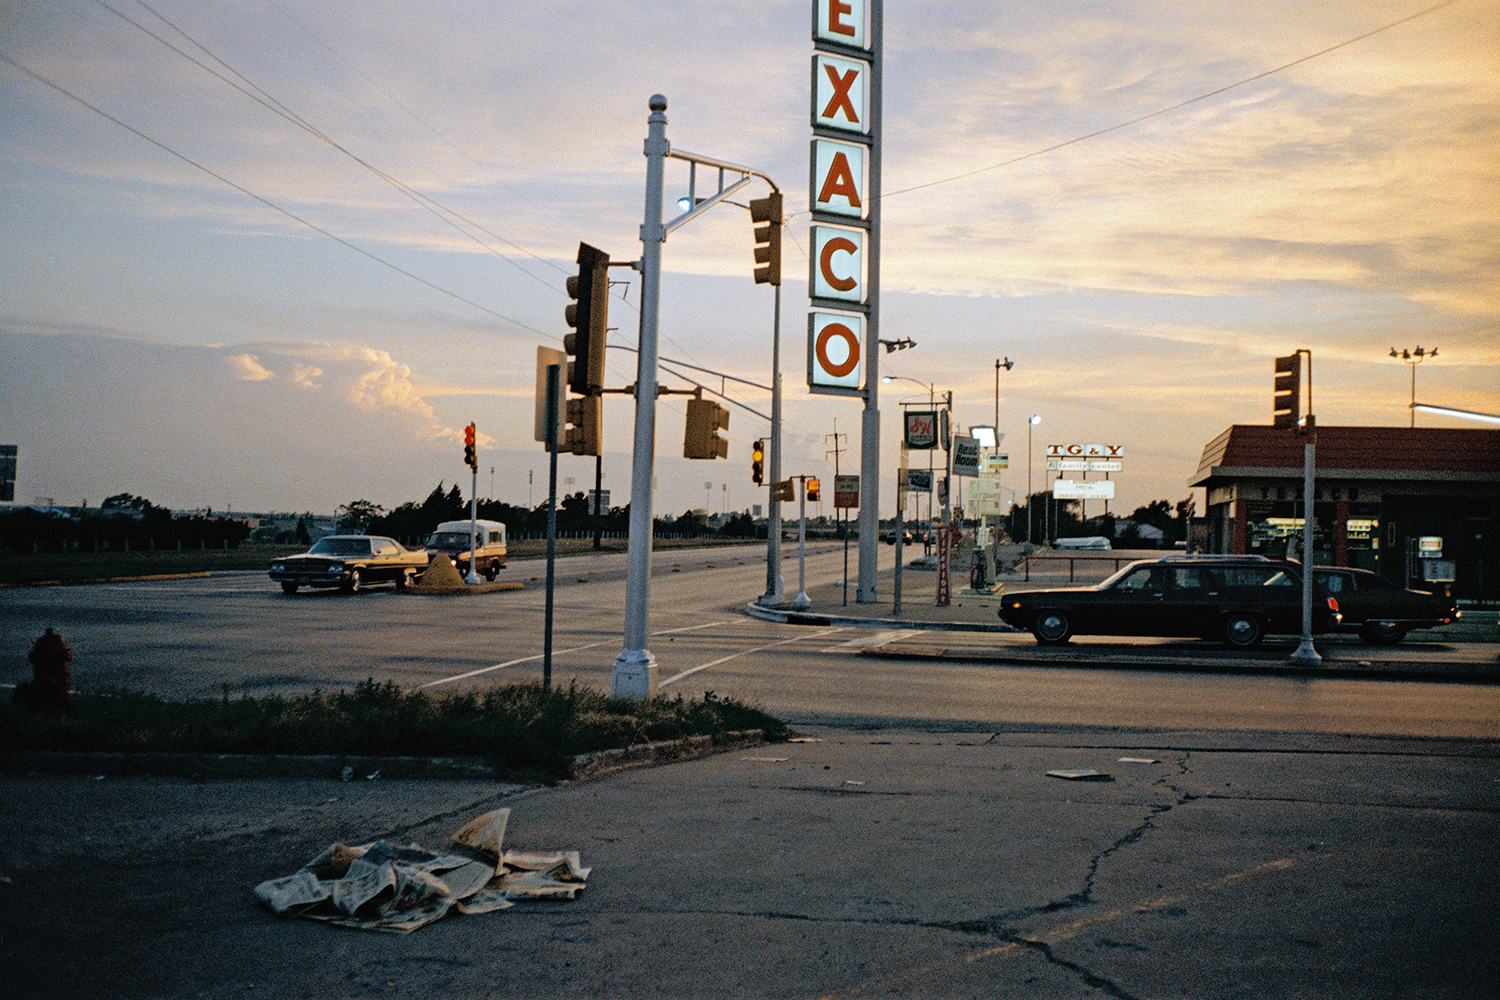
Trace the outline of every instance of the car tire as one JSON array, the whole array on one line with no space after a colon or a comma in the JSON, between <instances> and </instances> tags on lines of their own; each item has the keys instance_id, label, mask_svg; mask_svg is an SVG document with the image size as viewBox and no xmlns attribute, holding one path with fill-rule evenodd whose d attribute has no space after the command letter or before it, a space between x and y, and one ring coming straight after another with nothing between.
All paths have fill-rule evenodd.
<instances>
[{"instance_id":1,"label":"car tire","mask_svg":"<svg viewBox=\"0 0 1500 1000\"><path fill-rule=\"evenodd\" d=\"M1389 646L1397 644L1403 639L1406 633L1406 629L1398 624L1389 622L1369 621L1360 626L1359 633L1361 639L1367 643L1373 645Z\"/></svg>"},{"instance_id":2,"label":"car tire","mask_svg":"<svg viewBox=\"0 0 1500 1000\"><path fill-rule=\"evenodd\" d=\"M487 567L484 575L486 580L489 582L494 582L498 574L498 565L492 561Z\"/></svg>"},{"instance_id":3,"label":"car tire","mask_svg":"<svg viewBox=\"0 0 1500 1000\"><path fill-rule=\"evenodd\" d=\"M405 592L412 583L414 574L409 570L403 570L396 580L396 589L401 592Z\"/></svg>"},{"instance_id":4,"label":"car tire","mask_svg":"<svg viewBox=\"0 0 1500 1000\"><path fill-rule=\"evenodd\" d=\"M1062 645L1068 641L1073 631L1073 624L1066 612L1055 610L1043 610L1033 618L1032 631L1038 643L1044 645Z\"/></svg>"},{"instance_id":5,"label":"car tire","mask_svg":"<svg viewBox=\"0 0 1500 1000\"><path fill-rule=\"evenodd\" d=\"M349 580L344 588L347 593L356 593L360 591L362 584L362 580L361 571L357 568L351 571Z\"/></svg>"},{"instance_id":6,"label":"car tire","mask_svg":"<svg viewBox=\"0 0 1500 1000\"><path fill-rule=\"evenodd\" d=\"M1230 616L1225 620L1223 631L1224 642L1232 647L1249 649L1257 645L1264 636L1264 629L1260 621L1255 615L1248 613L1238 613Z\"/></svg>"},{"instance_id":7,"label":"car tire","mask_svg":"<svg viewBox=\"0 0 1500 1000\"><path fill-rule=\"evenodd\" d=\"M298 583L287 581L281 582L281 588L284 594L289 595L295 594L299 588Z\"/></svg>"}]
</instances>

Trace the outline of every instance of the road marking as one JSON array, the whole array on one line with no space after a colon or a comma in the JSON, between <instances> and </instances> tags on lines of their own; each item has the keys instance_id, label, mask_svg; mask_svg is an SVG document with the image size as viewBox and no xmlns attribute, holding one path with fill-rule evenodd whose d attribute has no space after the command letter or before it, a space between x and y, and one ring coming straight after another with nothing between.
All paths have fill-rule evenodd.
<instances>
[{"instance_id":1,"label":"road marking","mask_svg":"<svg viewBox=\"0 0 1500 1000\"><path fill-rule=\"evenodd\" d=\"M540 653L530 656L518 658L460 674L438 679L418 686L419 690L466 679L515 665L542 660L545 654ZM658 636L685 632L727 624L725 620L653 632L651 636ZM553 655L565 655L607 645L602 641L562 650L554 650Z\"/></svg>"},{"instance_id":2,"label":"road marking","mask_svg":"<svg viewBox=\"0 0 1500 1000\"><path fill-rule=\"evenodd\" d=\"M858 653L872 646L883 645L921 634L923 630L887 630L881 632L866 634L839 644L824 648L820 652L831 653Z\"/></svg>"},{"instance_id":3,"label":"road marking","mask_svg":"<svg viewBox=\"0 0 1500 1000\"><path fill-rule=\"evenodd\" d=\"M659 682L658 687L664 687L670 684L704 670L742 656L767 650L783 645L809 638L821 638L826 636L827 632L811 635L799 635L762 646L736 652L682 671ZM847 630L843 627L827 630L833 632Z\"/></svg>"}]
</instances>

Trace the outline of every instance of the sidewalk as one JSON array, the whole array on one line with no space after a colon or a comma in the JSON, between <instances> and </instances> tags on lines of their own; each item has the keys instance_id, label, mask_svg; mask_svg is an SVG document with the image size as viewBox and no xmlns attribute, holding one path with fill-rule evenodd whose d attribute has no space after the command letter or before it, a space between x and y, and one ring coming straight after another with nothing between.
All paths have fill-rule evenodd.
<instances>
[{"instance_id":1,"label":"sidewalk","mask_svg":"<svg viewBox=\"0 0 1500 1000\"><path fill-rule=\"evenodd\" d=\"M902 575L900 609L895 606L895 570L884 570L877 576L877 603L857 604L857 586L852 578L846 592L842 581L808 588L809 605L803 610L790 606L796 594L789 589L786 607L769 607L752 600L744 611L761 620L803 625L879 629L894 633L887 641L866 648L865 656L1081 668L1183 670L1202 672L1261 673L1288 676L1331 676L1500 683L1500 642L1496 642L1495 611L1469 611L1460 622L1440 628L1414 631L1396 646L1370 646L1353 634L1326 634L1313 637L1323 663L1312 667L1291 664L1288 657L1300 644L1299 637L1271 636L1251 651L1234 650L1208 640L1078 636L1062 647L1040 646L1031 635L1002 622L997 614L1004 592L1069 585L1067 579L1023 581L1016 573L1001 578L993 594L967 588L967 573L952 573L949 606L936 605L937 570L908 564Z\"/></svg>"}]
</instances>

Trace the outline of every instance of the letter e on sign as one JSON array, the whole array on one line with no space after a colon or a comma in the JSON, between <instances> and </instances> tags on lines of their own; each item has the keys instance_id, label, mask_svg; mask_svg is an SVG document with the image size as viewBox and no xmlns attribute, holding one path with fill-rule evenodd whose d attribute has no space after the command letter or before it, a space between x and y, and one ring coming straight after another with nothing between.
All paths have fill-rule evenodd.
<instances>
[{"instance_id":1,"label":"letter e on sign","mask_svg":"<svg viewBox=\"0 0 1500 1000\"><path fill-rule=\"evenodd\" d=\"M808 383L810 391L851 395L860 393L861 368L864 334L864 317L854 314L815 312L809 314L808 365Z\"/></svg>"},{"instance_id":2,"label":"letter e on sign","mask_svg":"<svg viewBox=\"0 0 1500 1000\"><path fill-rule=\"evenodd\" d=\"M815 225L811 229L813 249L812 263L811 294L816 298L826 298L858 303L866 300L866 284L864 247L867 234L863 230Z\"/></svg>"},{"instance_id":3,"label":"letter e on sign","mask_svg":"<svg viewBox=\"0 0 1500 1000\"><path fill-rule=\"evenodd\" d=\"M813 35L815 41L824 41L862 49L868 49L867 28L868 13L866 0L815 0Z\"/></svg>"}]
</instances>

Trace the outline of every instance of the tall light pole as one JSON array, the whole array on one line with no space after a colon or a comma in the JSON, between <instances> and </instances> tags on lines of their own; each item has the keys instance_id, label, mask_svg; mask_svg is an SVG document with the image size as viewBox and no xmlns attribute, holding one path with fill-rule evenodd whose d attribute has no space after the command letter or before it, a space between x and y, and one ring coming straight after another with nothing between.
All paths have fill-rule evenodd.
<instances>
[{"instance_id":1,"label":"tall light pole","mask_svg":"<svg viewBox=\"0 0 1500 1000\"><path fill-rule=\"evenodd\" d=\"M1033 500L1032 479L1033 454L1032 439L1032 428L1042 422L1039 414L1032 414L1028 422L1028 456L1027 465L1028 471L1027 536L1026 543L1029 547L1032 542L1032 511L1034 504Z\"/></svg>"},{"instance_id":2,"label":"tall light pole","mask_svg":"<svg viewBox=\"0 0 1500 1000\"><path fill-rule=\"evenodd\" d=\"M920 386L926 387L929 392L929 407L935 409L935 384L923 382L917 379L905 376L893 375L883 375L880 381L887 384L894 380L902 380L911 381ZM931 484L931 479L933 472L933 458L931 450L929 450L929 475L930 489L934 489L936 484ZM929 502L928 517L929 531L931 526L933 501L931 492L929 492Z\"/></svg>"},{"instance_id":3,"label":"tall light pole","mask_svg":"<svg viewBox=\"0 0 1500 1000\"><path fill-rule=\"evenodd\" d=\"M1014 367L1014 363L1006 356L1003 360L997 359L995 363L995 384L994 407L994 425L996 433L999 434L999 402L1000 372L1002 367L1008 371Z\"/></svg>"},{"instance_id":4,"label":"tall light pole","mask_svg":"<svg viewBox=\"0 0 1500 1000\"><path fill-rule=\"evenodd\" d=\"M1398 352L1396 348L1392 347L1388 356L1402 361L1408 364L1411 369L1411 403L1410 408L1411 418L1410 427L1414 429L1416 408L1415 393L1415 367L1426 358L1435 358L1438 353L1437 347L1427 351L1419 345L1413 350L1404 349Z\"/></svg>"}]
</instances>

